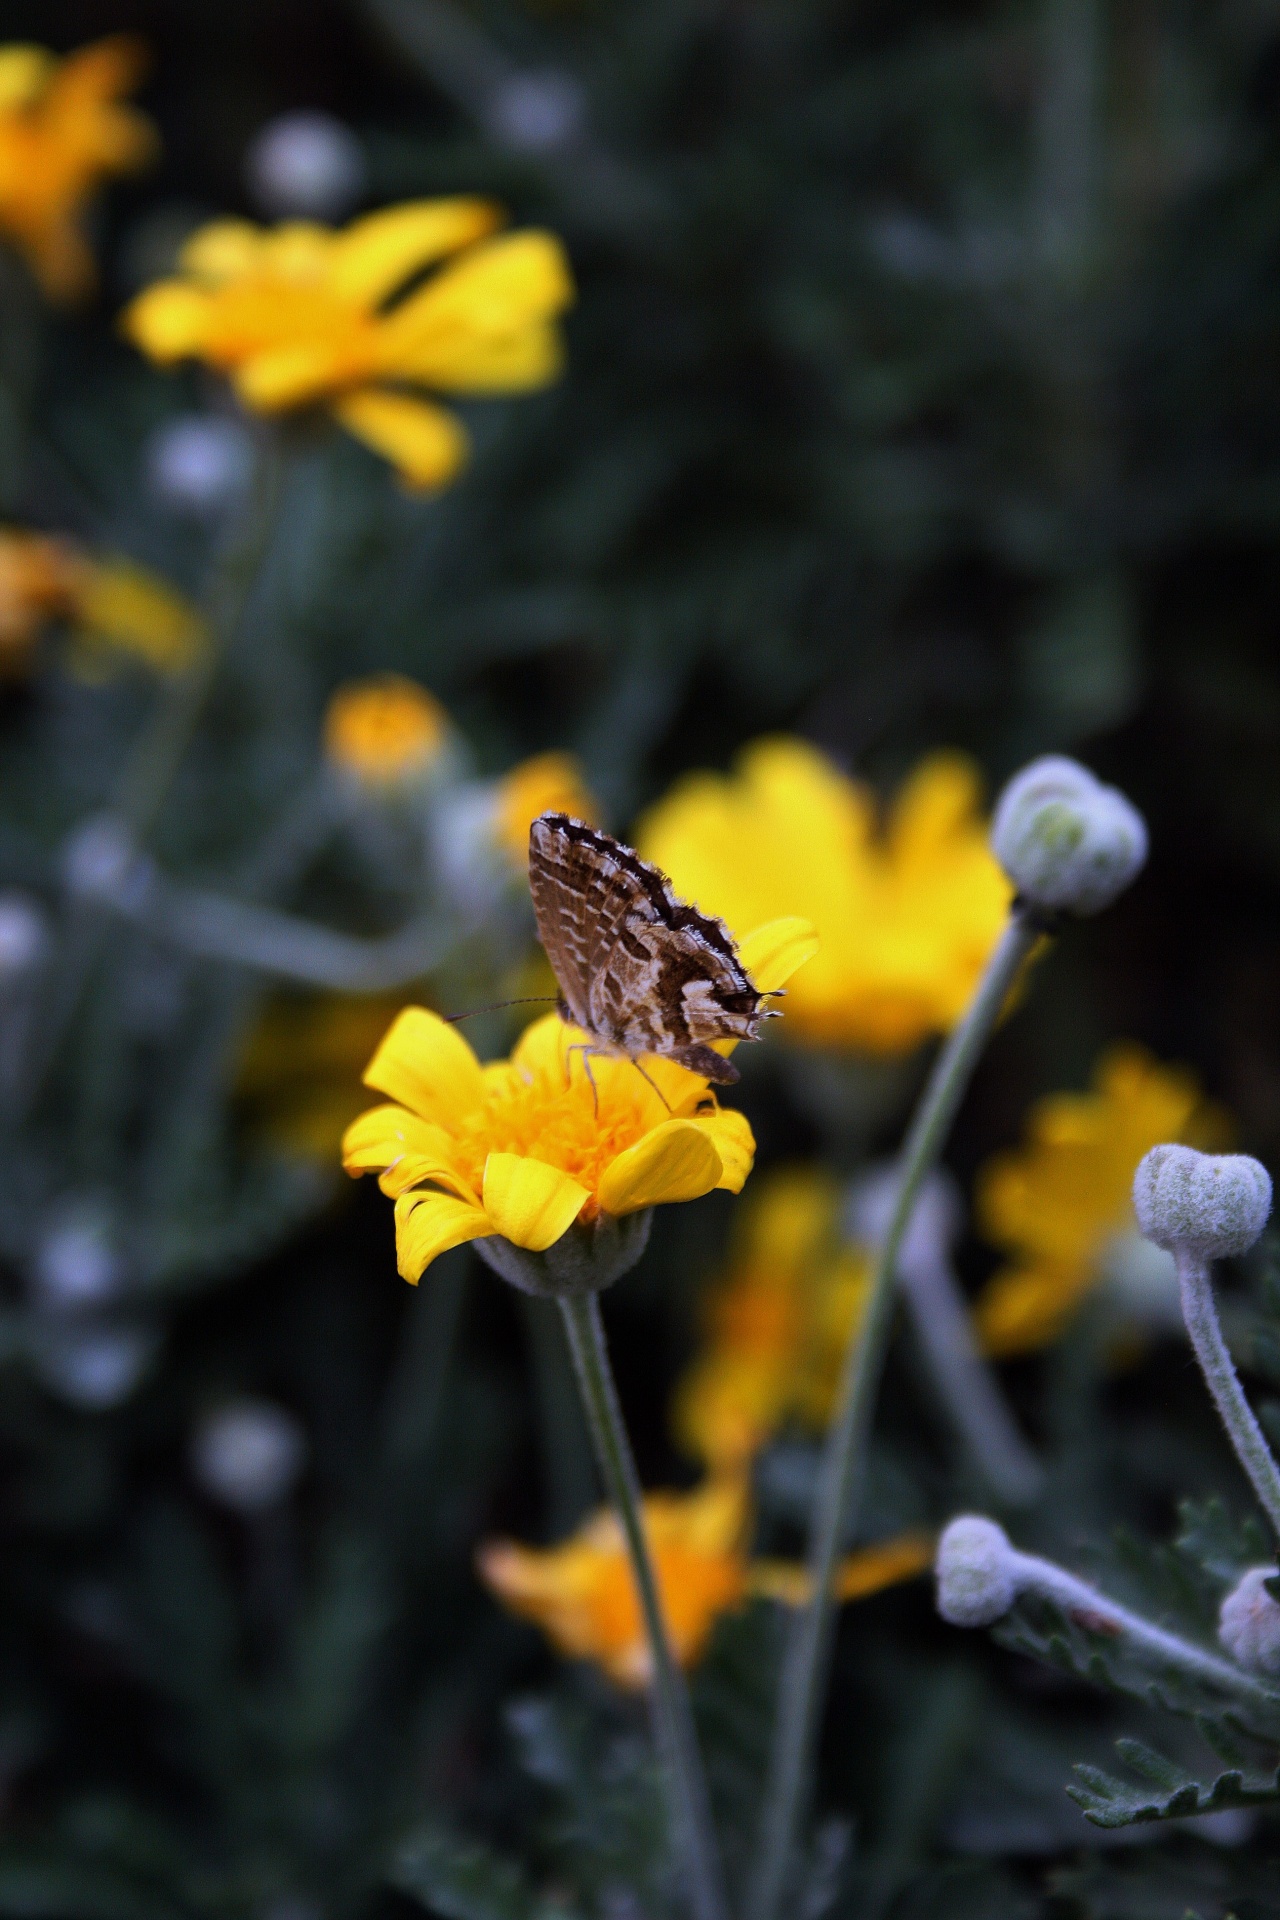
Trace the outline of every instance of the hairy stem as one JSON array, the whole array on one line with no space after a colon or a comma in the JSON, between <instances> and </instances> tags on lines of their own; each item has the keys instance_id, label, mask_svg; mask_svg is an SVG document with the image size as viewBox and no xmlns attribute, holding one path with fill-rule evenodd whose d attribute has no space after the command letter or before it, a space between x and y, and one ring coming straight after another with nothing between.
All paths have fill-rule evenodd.
<instances>
[{"instance_id":1,"label":"hairy stem","mask_svg":"<svg viewBox=\"0 0 1280 1920\"><path fill-rule=\"evenodd\" d=\"M662 1610L655 1572L643 1526L640 1487L612 1375L597 1294L561 1296L559 1301L583 1402L603 1478L626 1540L647 1631L652 1661L652 1699L671 1829L683 1860L690 1908L696 1920L727 1920L727 1910L707 1792L686 1684L673 1652Z\"/></svg>"},{"instance_id":2,"label":"hairy stem","mask_svg":"<svg viewBox=\"0 0 1280 1920\"><path fill-rule=\"evenodd\" d=\"M1183 1315L1193 1349L1224 1427L1274 1531L1280 1538L1280 1471L1242 1388L1218 1320L1209 1265L1202 1257L1181 1248L1176 1253Z\"/></svg>"},{"instance_id":3,"label":"hairy stem","mask_svg":"<svg viewBox=\"0 0 1280 1920\"><path fill-rule=\"evenodd\" d=\"M901 1181L886 1235L879 1248L866 1311L846 1353L837 1411L825 1445L808 1561L812 1596L792 1629L783 1668L765 1808L760 1858L749 1909L750 1920L775 1920L786 1889L795 1839L808 1799L819 1715L829 1667L835 1617L833 1578L842 1544L850 1529L892 1317L898 1255L920 1186L937 1162L971 1075L1022 965L1038 937L1038 927L1016 904L966 1013L939 1054L912 1121L901 1156Z\"/></svg>"}]
</instances>

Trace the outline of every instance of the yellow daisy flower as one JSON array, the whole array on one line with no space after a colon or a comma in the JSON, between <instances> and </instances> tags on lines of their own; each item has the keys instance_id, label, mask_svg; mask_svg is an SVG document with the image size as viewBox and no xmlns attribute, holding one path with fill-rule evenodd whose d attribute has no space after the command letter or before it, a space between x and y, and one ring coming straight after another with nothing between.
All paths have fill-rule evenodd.
<instances>
[{"instance_id":1,"label":"yellow daisy flower","mask_svg":"<svg viewBox=\"0 0 1280 1920\"><path fill-rule=\"evenodd\" d=\"M22 43L0 47L0 229L27 259L48 299L60 302L71 301L93 287L95 262L78 224L83 205L105 178L138 170L153 158L159 145L151 122L120 99L137 84L147 60L143 43L129 36L113 36L60 58L42 47Z\"/></svg>"},{"instance_id":2,"label":"yellow daisy flower","mask_svg":"<svg viewBox=\"0 0 1280 1920\"><path fill-rule=\"evenodd\" d=\"M595 1662L622 1688L641 1689L651 1678L651 1658L622 1529L611 1510L593 1514L567 1541L549 1549L530 1548L506 1539L487 1543L478 1554L479 1571L488 1587L510 1611L537 1624L564 1656ZM653 1493L643 1500L643 1515L664 1612L676 1658L688 1668L704 1653L717 1620L756 1594L799 1606L808 1597L804 1567L787 1563L750 1561L745 1550L751 1511L744 1477L714 1477L689 1493ZM842 1563L837 1588L842 1599L861 1597L927 1570L934 1550L931 1536L912 1534L853 1553Z\"/></svg>"},{"instance_id":3,"label":"yellow daisy flower","mask_svg":"<svg viewBox=\"0 0 1280 1920\"><path fill-rule=\"evenodd\" d=\"M95 561L64 539L0 527L0 672L11 675L24 669L42 627L52 620L64 620L72 628L76 649L72 663L91 676L101 671L104 655L129 655L166 674L182 671L192 664L206 640L205 627L194 609L161 580L128 560Z\"/></svg>"},{"instance_id":4,"label":"yellow daisy flower","mask_svg":"<svg viewBox=\"0 0 1280 1920\"><path fill-rule=\"evenodd\" d=\"M986 1352L999 1357L1033 1350L1056 1340L1082 1302L1132 1246L1145 1261L1151 1254L1138 1239L1130 1200L1137 1163L1152 1146L1169 1140L1213 1150L1225 1144L1229 1129L1224 1114L1205 1100L1193 1075L1183 1069L1161 1065L1140 1047L1125 1042L1108 1049L1099 1060L1089 1092L1053 1094L1036 1103L1027 1121L1025 1145L994 1157L980 1173L975 1196L977 1221L987 1240L1011 1256L1011 1263L992 1278L976 1304L976 1325Z\"/></svg>"},{"instance_id":5,"label":"yellow daisy flower","mask_svg":"<svg viewBox=\"0 0 1280 1920\"><path fill-rule=\"evenodd\" d=\"M493 822L494 835L507 859L522 873L527 871L530 827L534 819L547 810L561 812L594 825L598 820L598 809L585 784L584 772L575 756L562 752L547 752L521 762L497 782Z\"/></svg>"},{"instance_id":6,"label":"yellow daisy flower","mask_svg":"<svg viewBox=\"0 0 1280 1920\"><path fill-rule=\"evenodd\" d=\"M752 1166L755 1140L742 1113L720 1108L706 1080L667 1059L647 1057L643 1074L631 1060L597 1054L585 1064L586 1036L551 1013L527 1028L509 1059L482 1066L460 1032L433 1013L411 1006L396 1019L364 1074L365 1083L400 1103L371 1109L350 1127L343 1143L348 1173L378 1172L383 1190L394 1198L399 1272L414 1284L436 1256L464 1242L492 1236L533 1254L547 1251L578 1222L585 1227L722 1189L739 1192ZM793 922L766 926L741 945L743 963L763 990L800 964L811 947L809 931Z\"/></svg>"},{"instance_id":7,"label":"yellow daisy flower","mask_svg":"<svg viewBox=\"0 0 1280 1920\"><path fill-rule=\"evenodd\" d=\"M741 1466L791 1418L820 1429L829 1416L849 1335L865 1301L870 1269L866 1256L844 1244L839 1233L839 1187L822 1168L798 1167L775 1170L760 1182L736 1222L726 1279L711 1293L704 1314L705 1345L677 1387L673 1410L674 1433L685 1451L718 1472Z\"/></svg>"},{"instance_id":8,"label":"yellow daisy flower","mask_svg":"<svg viewBox=\"0 0 1280 1920\"><path fill-rule=\"evenodd\" d=\"M196 358L227 374L242 404L265 415L323 406L349 431L392 464L409 487L435 489L452 480L468 454L467 435L456 415L425 397L424 392L494 396L543 387L558 378L564 357L557 319L574 298L570 271L559 240L540 230L498 234L501 211L482 199L460 198L406 203L369 215L338 231L299 221L266 230L236 219L216 222L195 233L180 254L180 275L146 288L127 309L121 323L132 342L161 365ZM421 283L426 267L439 269Z\"/></svg>"},{"instance_id":9,"label":"yellow daisy flower","mask_svg":"<svg viewBox=\"0 0 1280 1920\"><path fill-rule=\"evenodd\" d=\"M390 790L419 781L436 766L449 737L449 718L442 704L425 688L406 676L390 672L341 685L330 698L323 725L324 750L331 764L358 785L374 790Z\"/></svg>"},{"instance_id":10,"label":"yellow daisy flower","mask_svg":"<svg viewBox=\"0 0 1280 1920\"><path fill-rule=\"evenodd\" d=\"M882 1055L904 1054L930 1035L947 1031L963 1013L1005 920L1012 890L988 849L978 772L966 758L949 752L932 755L916 767L881 823L873 794L802 740L783 737L762 740L745 750L731 776L701 773L685 777L640 823L637 848L669 874L677 891L739 930L773 914L799 914L813 922L821 939L820 953L797 980L787 1003L787 1032L794 1040Z\"/></svg>"}]
</instances>

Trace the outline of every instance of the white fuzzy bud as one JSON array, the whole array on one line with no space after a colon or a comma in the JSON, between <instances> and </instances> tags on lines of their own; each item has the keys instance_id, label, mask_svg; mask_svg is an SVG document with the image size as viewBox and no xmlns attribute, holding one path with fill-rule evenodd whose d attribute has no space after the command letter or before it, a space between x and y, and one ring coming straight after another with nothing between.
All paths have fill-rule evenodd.
<instances>
[{"instance_id":1,"label":"white fuzzy bud","mask_svg":"<svg viewBox=\"0 0 1280 1920\"><path fill-rule=\"evenodd\" d=\"M277 219L303 217L322 220L340 219L363 197L367 172L363 146L349 127L329 114L311 110L284 114L270 121L252 142L245 160L245 176L250 193L265 213Z\"/></svg>"},{"instance_id":2,"label":"white fuzzy bud","mask_svg":"<svg viewBox=\"0 0 1280 1920\"><path fill-rule=\"evenodd\" d=\"M253 437L242 423L214 414L189 413L174 417L153 434L145 452L149 483L155 496L172 511L202 520L214 520L242 495L248 484L253 462Z\"/></svg>"},{"instance_id":3,"label":"white fuzzy bud","mask_svg":"<svg viewBox=\"0 0 1280 1920\"><path fill-rule=\"evenodd\" d=\"M1145 863L1149 844L1143 818L1120 791L1103 785L1081 764L1062 756L1046 756L1030 763L1008 783L997 803L991 827L991 849L1022 898L1037 908L1088 915L1105 908L1130 884Z\"/></svg>"},{"instance_id":4,"label":"white fuzzy bud","mask_svg":"<svg viewBox=\"0 0 1280 1920\"><path fill-rule=\"evenodd\" d=\"M127 906L136 905L144 895L152 877L150 864L139 852L126 823L113 814L103 813L86 819L69 834L63 848L62 867L65 884L71 893L92 901Z\"/></svg>"},{"instance_id":5,"label":"white fuzzy bud","mask_svg":"<svg viewBox=\"0 0 1280 1920\"><path fill-rule=\"evenodd\" d=\"M37 906L24 895L15 892L0 894L0 988L30 973L44 957L48 946L48 935L45 918Z\"/></svg>"},{"instance_id":6,"label":"white fuzzy bud","mask_svg":"<svg viewBox=\"0 0 1280 1920\"><path fill-rule=\"evenodd\" d=\"M158 1343L155 1334L146 1328L50 1320L39 1331L33 1339L32 1364L44 1385L67 1403L85 1412L104 1412L124 1402L138 1386L156 1354Z\"/></svg>"},{"instance_id":7,"label":"white fuzzy bud","mask_svg":"<svg viewBox=\"0 0 1280 1920\"><path fill-rule=\"evenodd\" d=\"M110 1219L101 1207L90 1201L70 1205L38 1241L32 1272L35 1303L51 1312L75 1312L101 1306L118 1292L123 1278L123 1264L113 1242Z\"/></svg>"},{"instance_id":8,"label":"white fuzzy bud","mask_svg":"<svg viewBox=\"0 0 1280 1920\"><path fill-rule=\"evenodd\" d=\"M1183 1249L1208 1260L1244 1253L1257 1241L1271 1210L1272 1186L1270 1177L1258 1161L1246 1155L1208 1155L1186 1146L1167 1144L1150 1149L1138 1166L1133 1185L1133 1205L1141 1231L1147 1239L1172 1252Z\"/></svg>"},{"instance_id":9,"label":"white fuzzy bud","mask_svg":"<svg viewBox=\"0 0 1280 1920\"><path fill-rule=\"evenodd\" d=\"M975 1628L991 1625L1008 1612L1018 1595L1014 1566L1014 1552L1003 1529L990 1519L976 1515L961 1515L949 1524L939 1539L935 1565L937 1610L944 1620L958 1627Z\"/></svg>"},{"instance_id":10,"label":"white fuzzy bud","mask_svg":"<svg viewBox=\"0 0 1280 1920\"><path fill-rule=\"evenodd\" d=\"M1218 1632L1221 1644L1240 1665L1251 1671L1268 1675L1280 1675L1280 1606L1266 1589L1265 1582L1276 1577L1275 1566L1260 1566L1248 1570L1221 1603Z\"/></svg>"},{"instance_id":11,"label":"white fuzzy bud","mask_svg":"<svg viewBox=\"0 0 1280 1920\"><path fill-rule=\"evenodd\" d=\"M511 151L534 154L561 152L573 147L582 133L584 118L584 102L581 89L571 75L554 68L519 71L500 83L487 103L484 116L487 129L496 142Z\"/></svg>"},{"instance_id":12,"label":"white fuzzy bud","mask_svg":"<svg viewBox=\"0 0 1280 1920\"><path fill-rule=\"evenodd\" d=\"M267 1401L245 1399L226 1406L204 1420L192 1438L191 1463L194 1476L209 1495L234 1512L252 1514L263 1512L279 1503L292 1490L307 1461L307 1441L301 1425L286 1409Z\"/></svg>"}]
</instances>

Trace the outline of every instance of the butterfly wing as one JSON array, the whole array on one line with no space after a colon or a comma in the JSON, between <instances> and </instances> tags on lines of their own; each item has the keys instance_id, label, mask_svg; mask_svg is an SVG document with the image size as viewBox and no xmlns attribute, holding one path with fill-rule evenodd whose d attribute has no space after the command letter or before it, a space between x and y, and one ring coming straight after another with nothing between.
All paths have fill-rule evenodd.
<instances>
[{"instance_id":1,"label":"butterfly wing","mask_svg":"<svg viewBox=\"0 0 1280 1920\"><path fill-rule=\"evenodd\" d=\"M721 922L676 899L664 875L621 842L565 815L545 814L532 824L530 847L530 873L539 932L573 1019L596 1039L633 1055L648 1052L679 1058L707 1073L709 1060L724 1071L711 1077L734 1079L737 1073L706 1047L713 1040L756 1037L762 1000L739 962L731 936Z\"/></svg>"}]
</instances>

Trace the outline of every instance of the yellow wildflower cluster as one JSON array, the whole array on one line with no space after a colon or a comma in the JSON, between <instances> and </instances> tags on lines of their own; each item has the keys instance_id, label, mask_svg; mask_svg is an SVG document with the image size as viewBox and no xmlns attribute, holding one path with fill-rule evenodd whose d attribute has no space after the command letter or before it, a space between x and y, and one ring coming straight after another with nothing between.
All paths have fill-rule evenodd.
<instances>
[{"instance_id":1,"label":"yellow wildflower cluster","mask_svg":"<svg viewBox=\"0 0 1280 1920\"><path fill-rule=\"evenodd\" d=\"M43 47L23 43L0 47L0 230L26 258L48 298L61 302L77 298L93 285L95 263L78 224L83 206L105 178L138 170L153 158L158 144L151 122L120 99L136 86L147 60L142 43L128 36L113 36L60 59Z\"/></svg>"},{"instance_id":2,"label":"yellow wildflower cluster","mask_svg":"<svg viewBox=\"0 0 1280 1920\"><path fill-rule=\"evenodd\" d=\"M552 235L534 230L500 235L501 211L485 199L457 198L406 203L363 217L339 232L301 221L266 230L240 220L221 220L199 230L181 251L179 275L147 288L126 310L122 325L133 342L160 365L198 359L228 375L243 405L271 416L308 407L325 407L351 433L393 464L408 486L433 490L451 481L467 457L467 433L454 413L425 397L425 392L492 396L540 388L558 377L564 357L557 320L574 296L563 248Z\"/></svg>"},{"instance_id":3,"label":"yellow wildflower cluster","mask_svg":"<svg viewBox=\"0 0 1280 1920\"><path fill-rule=\"evenodd\" d=\"M672 1414L676 1437L689 1454L718 1472L744 1463L790 1419L819 1429L829 1416L848 1337L865 1301L870 1268L864 1255L843 1243L838 1232L839 1191L835 1179L820 1168L799 1167L774 1171L756 1186L737 1218L726 1280L711 1293L705 1312L704 1346L678 1386Z\"/></svg>"},{"instance_id":4,"label":"yellow wildflower cluster","mask_svg":"<svg viewBox=\"0 0 1280 1920\"><path fill-rule=\"evenodd\" d=\"M1225 1144L1226 1117L1205 1101L1191 1073L1160 1064L1136 1044L1119 1044L1100 1057L1089 1092L1053 1094L1038 1102L1028 1117L1025 1145L991 1159L980 1174L976 1195L977 1220L987 1240L1011 1256L1010 1264L993 1277L976 1305L976 1325L986 1352L999 1357L1034 1350L1057 1339L1075 1311L1105 1274L1109 1253L1136 1231L1130 1197L1136 1164L1152 1146L1169 1140L1211 1149Z\"/></svg>"},{"instance_id":5,"label":"yellow wildflower cluster","mask_svg":"<svg viewBox=\"0 0 1280 1920\"><path fill-rule=\"evenodd\" d=\"M425 688L404 675L389 672L339 686L328 703L323 726L324 749L331 765L361 786L380 792L421 781L437 763L449 735L449 718L442 704Z\"/></svg>"},{"instance_id":6,"label":"yellow wildflower cluster","mask_svg":"<svg viewBox=\"0 0 1280 1920\"><path fill-rule=\"evenodd\" d=\"M482 1577L507 1608L538 1625L565 1656L594 1661L622 1688L642 1688L651 1678L651 1661L638 1598L620 1526L607 1509L592 1515L570 1539L550 1549L533 1549L505 1539L486 1543L477 1558ZM711 1478L690 1493L655 1493L643 1500L644 1518L665 1617L677 1658L688 1667L704 1653L717 1619L758 1595L801 1605L808 1594L804 1569L787 1563L750 1560L746 1548L751 1516L746 1481L741 1475ZM863 1597L925 1571L932 1561L932 1538L913 1532L859 1551L842 1562L836 1588L842 1600Z\"/></svg>"},{"instance_id":7,"label":"yellow wildflower cluster","mask_svg":"<svg viewBox=\"0 0 1280 1920\"><path fill-rule=\"evenodd\" d=\"M735 932L773 915L801 914L816 926L821 951L796 982L787 1003L787 1034L793 1040L884 1055L903 1053L954 1024L967 1004L1007 913L1012 890L990 853L979 807L980 781L973 764L955 753L933 754L915 769L881 823L873 794L800 739L772 737L747 748L730 777L703 772L683 779L640 823L638 848L670 875L678 893L723 917Z\"/></svg>"},{"instance_id":8,"label":"yellow wildflower cluster","mask_svg":"<svg viewBox=\"0 0 1280 1920\"><path fill-rule=\"evenodd\" d=\"M178 673L191 666L206 641L205 627L196 612L166 584L128 560L94 560L65 539L0 527L0 673L10 676L25 669L42 627L54 619L67 622L76 642L75 663L88 674L101 670L104 655L122 654L139 659L160 673Z\"/></svg>"}]
</instances>

